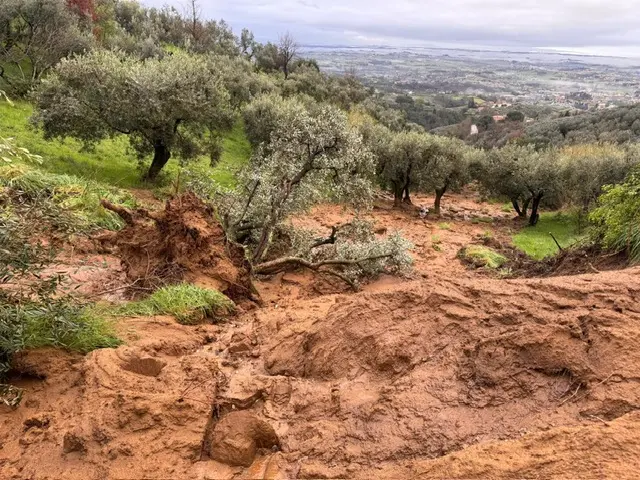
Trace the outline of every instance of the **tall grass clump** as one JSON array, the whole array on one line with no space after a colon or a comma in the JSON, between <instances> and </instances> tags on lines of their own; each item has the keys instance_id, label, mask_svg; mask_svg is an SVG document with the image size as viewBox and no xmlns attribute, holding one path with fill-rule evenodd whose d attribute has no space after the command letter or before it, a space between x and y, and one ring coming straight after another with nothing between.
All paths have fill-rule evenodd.
<instances>
[{"instance_id":1,"label":"tall grass clump","mask_svg":"<svg viewBox=\"0 0 640 480\"><path fill-rule=\"evenodd\" d=\"M171 315L181 324L192 325L200 323L207 319L218 321L234 312L236 306L229 298L216 290L203 288L186 283L161 287L148 297L142 300L129 303L117 309L115 314L125 316L138 316Z\"/></svg>"},{"instance_id":2,"label":"tall grass clump","mask_svg":"<svg viewBox=\"0 0 640 480\"><path fill-rule=\"evenodd\" d=\"M64 174L56 174L34 169L23 165L5 165L0 168L0 185L9 190L11 196L19 199L19 204L38 207L29 210L31 214L43 216L55 229L69 233L89 231L99 229L117 230L123 226L123 222L116 214L103 208L100 203L101 198L132 208L136 207L136 199L130 194L122 190L78 177Z\"/></svg>"}]
</instances>

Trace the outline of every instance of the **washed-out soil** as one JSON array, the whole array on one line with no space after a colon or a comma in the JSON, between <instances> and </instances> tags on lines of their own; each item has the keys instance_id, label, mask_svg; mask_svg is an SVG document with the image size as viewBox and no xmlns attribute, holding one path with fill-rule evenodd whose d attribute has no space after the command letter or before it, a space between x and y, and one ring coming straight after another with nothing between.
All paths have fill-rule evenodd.
<instances>
[{"instance_id":1,"label":"washed-out soil","mask_svg":"<svg viewBox=\"0 0 640 480\"><path fill-rule=\"evenodd\" d=\"M25 390L21 407L0 412L0 477L11 479L113 479L456 478L635 478L640 468L640 348L640 268L540 278L499 279L468 268L457 259L457 252L492 227L496 238L506 238L511 227L495 208L463 196L447 196L446 218L421 218L416 210L399 211L382 201L370 216L380 230L399 230L414 243L415 272L408 278L382 277L355 293L330 288L308 272L283 273L256 284L265 304L219 325L184 326L167 317L123 319L118 326L124 346L98 350L85 356L53 350L27 352L15 368L26 373L13 381ZM334 206L322 206L295 222L322 231L348 220L353 214ZM496 218L492 225L473 223L474 215ZM416 196L415 203L430 201Z\"/></svg>"}]
</instances>

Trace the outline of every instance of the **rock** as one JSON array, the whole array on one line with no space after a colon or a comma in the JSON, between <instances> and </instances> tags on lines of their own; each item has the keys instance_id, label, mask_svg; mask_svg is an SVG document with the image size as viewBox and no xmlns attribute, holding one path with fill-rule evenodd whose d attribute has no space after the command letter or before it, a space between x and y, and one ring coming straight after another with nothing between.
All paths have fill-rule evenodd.
<instances>
[{"instance_id":1,"label":"rock","mask_svg":"<svg viewBox=\"0 0 640 480\"><path fill-rule=\"evenodd\" d=\"M80 436L75 433L71 432L67 432L64 436L63 441L63 453L69 453L76 452L85 453L86 449L85 440Z\"/></svg>"},{"instance_id":2,"label":"rock","mask_svg":"<svg viewBox=\"0 0 640 480\"><path fill-rule=\"evenodd\" d=\"M215 426L212 436L210 455L212 459L225 464L248 467L252 464L259 448L267 448L280 447L280 442L273 428L267 423L247 411L235 411L228 414Z\"/></svg>"}]
</instances>

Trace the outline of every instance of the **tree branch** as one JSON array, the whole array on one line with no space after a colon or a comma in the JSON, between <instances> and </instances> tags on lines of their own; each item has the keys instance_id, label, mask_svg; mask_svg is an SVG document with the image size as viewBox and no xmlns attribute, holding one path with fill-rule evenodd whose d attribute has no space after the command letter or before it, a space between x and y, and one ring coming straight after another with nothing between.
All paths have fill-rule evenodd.
<instances>
[{"instance_id":1,"label":"tree branch","mask_svg":"<svg viewBox=\"0 0 640 480\"><path fill-rule=\"evenodd\" d=\"M295 267L303 267L319 273L323 273L335 276L339 278L351 286L354 291L358 289L357 284L352 280L342 273L332 268L322 268L330 266L339 266L358 265L364 262L391 257L390 253L353 260L341 259L326 260L313 263L300 257L284 257L263 263L253 267L253 273L266 275L273 274Z\"/></svg>"}]
</instances>

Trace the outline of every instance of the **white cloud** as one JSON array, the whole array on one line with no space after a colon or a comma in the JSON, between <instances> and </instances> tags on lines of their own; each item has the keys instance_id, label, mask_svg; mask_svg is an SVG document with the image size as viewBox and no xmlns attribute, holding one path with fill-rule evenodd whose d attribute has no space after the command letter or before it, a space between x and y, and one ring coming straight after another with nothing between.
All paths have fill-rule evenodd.
<instances>
[{"instance_id":1,"label":"white cloud","mask_svg":"<svg viewBox=\"0 0 640 480\"><path fill-rule=\"evenodd\" d=\"M609 50L619 47L636 47L640 45L640 6L638 0L535 0L519 2L512 0L247 0L202 0L203 13L210 18L224 18L237 30L245 26L253 30L258 38L264 40L277 38L277 33L289 30L303 43L369 43L409 44L434 42L500 46L545 47L580 49L605 46ZM167 0L145 0L145 4L160 6ZM179 7L179 0L171 0L173 4Z\"/></svg>"}]
</instances>

